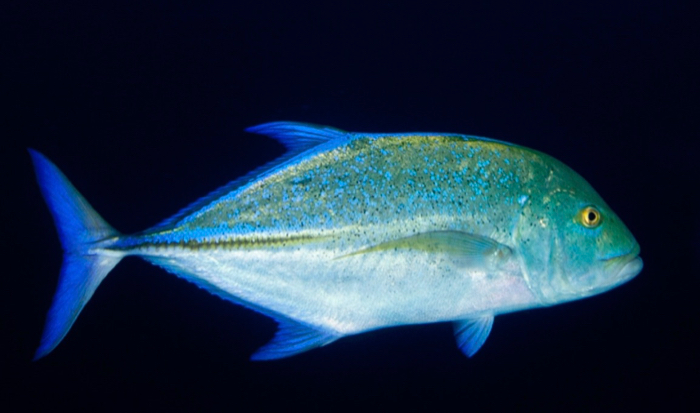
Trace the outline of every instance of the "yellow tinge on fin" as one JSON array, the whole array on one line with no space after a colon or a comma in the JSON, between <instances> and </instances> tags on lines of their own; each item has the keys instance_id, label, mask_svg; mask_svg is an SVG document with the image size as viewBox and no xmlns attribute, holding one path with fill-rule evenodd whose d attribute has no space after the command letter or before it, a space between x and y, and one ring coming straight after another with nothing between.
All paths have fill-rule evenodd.
<instances>
[{"instance_id":1,"label":"yellow tinge on fin","mask_svg":"<svg viewBox=\"0 0 700 413\"><path fill-rule=\"evenodd\" d=\"M511 248L490 238L460 231L445 230L443 231L431 231L389 241L342 256L337 259L364 254L384 251L406 249L430 253L448 254L457 256L464 265L471 266L485 264L487 260L497 260L505 258L511 254Z\"/></svg>"}]
</instances>

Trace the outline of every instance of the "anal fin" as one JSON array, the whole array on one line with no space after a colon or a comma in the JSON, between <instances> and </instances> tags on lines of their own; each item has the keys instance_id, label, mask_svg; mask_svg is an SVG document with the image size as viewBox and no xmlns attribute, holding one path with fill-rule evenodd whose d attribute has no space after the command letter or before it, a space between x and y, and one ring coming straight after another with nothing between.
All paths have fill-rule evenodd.
<instances>
[{"instance_id":1,"label":"anal fin","mask_svg":"<svg viewBox=\"0 0 700 413\"><path fill-rule=\"evenodd\" d=\"M277 319L279 324L278 330L272 340L260 348L251 356L251 360L259 361L264 360L273 360L288 357L331 343L340 337L323 332L290 320L283 320Z\"/></svg>"}]
</instances>

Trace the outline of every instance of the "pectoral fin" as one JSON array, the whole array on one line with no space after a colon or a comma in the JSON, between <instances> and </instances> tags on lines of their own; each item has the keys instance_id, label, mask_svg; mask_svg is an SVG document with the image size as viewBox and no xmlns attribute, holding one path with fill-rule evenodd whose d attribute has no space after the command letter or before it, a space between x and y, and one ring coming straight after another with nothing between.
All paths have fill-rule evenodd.
<instances>
[{"instance_id":1,"label":"pectoral fin","mask_svg":"<svg viewBox=\"0 0 700 413\"><path fill-rule=\"evenodd\" d=\"M330 343L334 341L339 337L312 328L290 320L277 320L279 324L278 330L272 340L259 349L251 356L251 360L259 361L262 360L271 360L283 358L295 355Z\"/></svg>"},{"instance_id":2,"label":"pectoral fin","mask_svg":"<svg viewBox=\"0 0 700 413\"><path fill-rule=\"evenodd\" d=\"M491 314L477 318L457 321L453 323L455 338L460 349L466 356L471 357L481 348L488 336L492 328L494 318Z\"/></svg>"},{"instance_id":3,"label":"pectoral fin","mask_svg":"<svg viewBox=\"0 0 700 413\"><path fill-rule=\"evenodd\" d=\"M441 253L453 255L466 265L475 265L484 264L486 260L501 259L509 255L511 251L509 247L487 237L460 231L445 230L427 232L386 242L346 255L341 258L362 254L391 250L408 249L430 253Z\"/></svg>"}]
</instances>

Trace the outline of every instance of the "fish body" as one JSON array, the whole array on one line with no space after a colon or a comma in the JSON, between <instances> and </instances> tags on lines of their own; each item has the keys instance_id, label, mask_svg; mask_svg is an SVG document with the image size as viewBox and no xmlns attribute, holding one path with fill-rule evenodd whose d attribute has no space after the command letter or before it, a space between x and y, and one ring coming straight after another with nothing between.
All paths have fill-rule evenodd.
<instances>
[{"instance_id":1,"label":"fish body","mask_svg":"<svg viewBox=\"0 0 700 413\"><path fill-rule=\"evenodd\" d=\"M223 187L155 227L134 235L121 235L102 220L49 160L32 151L38 180L57 225L65 252L61 277L37 356L44 356L59 343L99 283L122 257L135 254L228 300L262 312L279 322L279 330L273 340L252 356L260 360L286 357L329 343L341 337L390 326L451 321L461 350L471 357L487 338L495 315L573 300L608 290L635 276L642 269L638 243L623 223L584 179L556 159L537 151L495 140L456 134L416 133L392 134L350 133L328 127L290 122L273 122L248 129L278 139L290 149L286 157Z\"/></svg>"}]
</instances>

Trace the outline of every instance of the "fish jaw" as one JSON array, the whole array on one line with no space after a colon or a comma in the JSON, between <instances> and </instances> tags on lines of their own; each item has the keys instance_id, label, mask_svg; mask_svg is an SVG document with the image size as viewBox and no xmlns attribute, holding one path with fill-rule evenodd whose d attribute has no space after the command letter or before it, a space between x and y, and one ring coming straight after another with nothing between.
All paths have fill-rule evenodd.
<instances>
[{"instance_id":1,"label":"fish jaw","mask_svg":"<svg viewBox=\"0 0 700 413\"><path fill-rule=\"evenodd\" d=\"M633 278L640 273L643 267L643 260L638 255L631 260L625 264L618 274L618 279L620 284L625 282Z\"/></svg>"},{"instance_id":2,"label":"fish jaw","mask_svg":"<svg viewBox=\"0 0 700 413\"><path fill-rule=\"evenodd\" d=\"M612 257L598 260L602 264L594 278L596 279L595 284L578 295L582 298L592 296L608 291L621 285L627 282L640 273L643 267L643 261L639 255L639 247L637 243L631 252Z\"/></svg>"},{"instance_id":3,"label":"fish jaw","mask_svg":"<svg viewBox=\"0 0 700 413\"><path fill-rule=\"evenodd\" d=\"M640 249L638 243L631 252L615 257L608 259L604 259L604 267L608 268L614 275L610 277L610 283L608 284L608 288L612 288L628 281L640 273L643 267L643 261L639 255ZM613 272L617 269L617 273Z\"/></svg>"}]
</instances>

